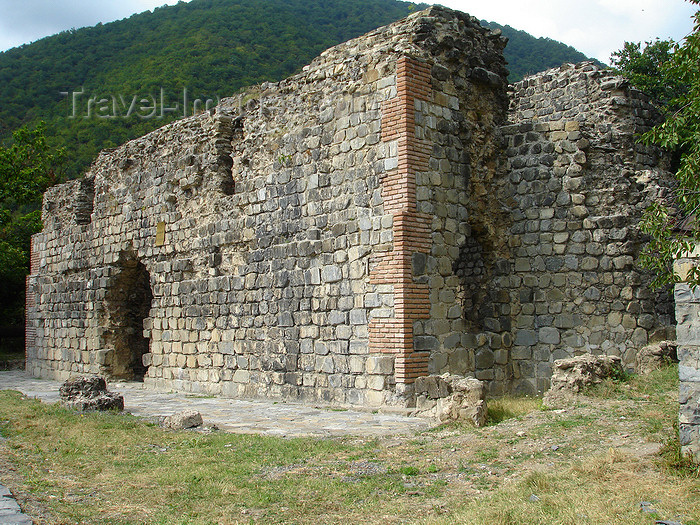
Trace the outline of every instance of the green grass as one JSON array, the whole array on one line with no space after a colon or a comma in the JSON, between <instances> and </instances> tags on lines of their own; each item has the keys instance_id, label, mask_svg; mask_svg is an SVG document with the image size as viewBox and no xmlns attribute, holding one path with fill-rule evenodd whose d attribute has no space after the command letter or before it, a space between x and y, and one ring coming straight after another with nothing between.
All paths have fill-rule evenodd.
<instances>
[{"instance_id":1,"label":"green grass","mask_svg":"<svg viewBox=\"0 0 700 525\"><path fill-rule=\"evenodd\" d=\"M449 518L433 520L429 523L445 523L511 525L532 524L571 525L621 523L635 525L652 525L657 517L680 518L685 525L698 524L697 518L700 514L700 499L694 491L683 487L679 480L669 480L656 472L639 472L641 465L635 458L610 451L606 454L572 464L569 468L559 472L555 471L535 472L484 499L474 500ZM640 501L654 501L659 513L654 516L640 512Z\"/></svg>"},{"instance_id":2,"label":"green grass","mask_svg":"<svg viewBox=\"0 0 700 525\"><path fill-rule=\"evenodd\" d=\"M253 435L169 431L125 414L78 414L55 405L47 405L24 397L17 392L0 391L0 434L5 437L8 457L17 466L27 491L40 497L59 522L120 524L133 523L231 523L249 516L268 522L292 522L316 516L320 522L355 521L354 512L383 515L387 512L410 515L416 496L402 496L411 490L401 481L406 475L416 479L421 470L414 459L402 460L402 467L355 475L352 462L375 460L377 443L342 439L286 439ZM430 494L439 495L445 488L439 483L430 483Z\"/></svg>"},{"instance_id":3,"label":"green grass","mask_svg":"<svg viewBox=\"0 0 700 525\"><path fill-rule=\"evenodd\" d=\"M649 439L659 440L666 430L672 427L677 418L678 410L678 392L679 384L677 363L642 375L628 375L622 380L607 380L589 389L588 394L597 398L631 401L638 403L619 409L619 415L628 418L639 418L641 425Z\"/></svg>"},{"instance_id":4,"label":"green grass","mask_svg":"<svg viewBox=\"0 0 700 525\"><path fill-rule=\"evenodd\" d=\"M678 437L678 423L674 420L673 425L674 432L666 440L660 454L660 464L666 471L674 475L684 478L696 480L700 479L700 465L692 461L689 457L682 454L681 447Z\"/></svg>"},{"instance_id":5,"label":"green grass","mask_svg":"<svg viewBox=\"0 0 700 525\"><path fill-rule=\"evenodd\" d=\"M417 476L420 472L418 468L414 466L403 466L399 468L399 472L403 475L408 476Z\"/></svg>"},{"instance_id":6,"label":"green grass","mask_svg":"<svg viewBox=\"0 0 700 525\"><path fill-rule=\"evenodd\" d=\"M507 396L505 397L488 400L487 405L488 409L487 424L494 425L506 420L514 418L519 418L533 411L542 410L542 399L537 397L517 396Z\"/></svg>"},{"instance_id":7,"label":"green grass","mask_svg":"<svg viewBox=\"0 0 700 525\"><path fill-rule=\"evenodd\" d=\"M478 450L476 453L477 460L481 462L489 462L494 460L499 457L499 450L494 447L482 450Z\"/></svg>"},{"instance_id":8,"label":"green grass","mask_svg":"<svg viewBox=\"0 0 700 525\"><path fill-rule=\"evenodd\" d=\"M493 425L482 428L452 425L401 438L286 439L262 436L166 430L128 415L114 413L81 415L56 406L43 404L12 391L0 394L0 456L0 481L28 497L39 508L47 509L47 523L125 524L274 523L372 523L577 524L609 523L650 524L657 518L700 525L700 481L697 467L681 456L674 422L678 416L676 368L608 384L565 411L541 411L538 398L505 398L489 402ZM635 456L634 445L645 440L666 444L659 456ZM652 501L659 514L653 516L639 512L640 501ZM627 435L618 450L610 444ZM496 426L495 418L508 423Z\"/></svg>"},{"instance_id":9,"label":"green grass","mask_svg":"<svg viewBox=\"0 0 700 525\"><path fill-rule=\"evenodd\" d=\"M626 399L639 400L653 398L658 401L667 396L669 391L678 389L678 364L674 364L643 375L627 374L620 378L606 380L590 388L587 393L593 396L605 399Z\"/></svg>"}]
</instances>

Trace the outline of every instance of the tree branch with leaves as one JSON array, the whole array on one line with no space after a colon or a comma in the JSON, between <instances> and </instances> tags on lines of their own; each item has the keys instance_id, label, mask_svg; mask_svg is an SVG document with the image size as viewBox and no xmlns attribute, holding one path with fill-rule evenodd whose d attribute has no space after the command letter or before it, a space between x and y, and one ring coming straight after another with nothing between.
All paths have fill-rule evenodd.
<instances>
[{"instance_id":1,"label":"tree branch with leaves","mask_svg":"<svg viewBox=\"0 0 700 525\"><path fill-rule=\"evenodd\" d=\"M24 127L14 131L11 145L6 147L0 146L0 313L0 326L19 324L23 323L24 289L24 281L29 269L30 246L31 236L42 228L40 207L43 193L46 189L60 179L60 170L64 157L64 150L53 150L46 144L45 133L45 125L42 121L33 131Z\"/></svg>"},{"instance_id":2,"label":"tree branch with leaves","mask_svg":"<svg viewBox=\"0 0 700 525\"><path fill-rule=\"evenodd\" d=\"M700 228L698 228L700 216L700 9L693 15L694 23L692 32L681 42L672 45L668 57L658 69L657 82L667 85L682 86L666 103L665 121L642 136L642 142L648 145L656 145L679 154L679 163L675 176L677 184L673 204L657 202L648 209L640 225L641 230L649 236L649 241L643 250L640 259L641 264L655 272L654 286L667 286L678 282L682 278L673 271L673 263L694 249L700 242ZM686 279L692 284L700 285L700 271L693 269ZM700 5L700 0L688 0L691 4Z\"/></svg>"}]
</instances>

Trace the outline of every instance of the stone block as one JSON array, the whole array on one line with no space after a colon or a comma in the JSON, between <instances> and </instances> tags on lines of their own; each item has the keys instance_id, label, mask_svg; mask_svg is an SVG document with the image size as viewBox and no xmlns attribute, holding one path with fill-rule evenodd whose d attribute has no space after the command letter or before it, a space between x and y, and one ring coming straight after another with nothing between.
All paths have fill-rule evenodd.
<instances>
[{"instance_id":1,"label":"stone block","mask_svg":"<svg viewBox=\"0 0 700 525\"><path fill-rule=\"evenodd\" d=\"M365 359L361 357L352 355L349 359L348 363L349 365L349 369L351 373L356 374L363 373L365 370Z\"/></svg>"},{"instance_id":2,"label":"stone block","mask_svg":"<svg viewBox=\"0 0 700 525\"><path fill-rule=\"evenodd\" d=\"M385 376L379 375L370 375L367 379L367 388L373 390L380 391L384 389L385 383Z\"/></svg>"},{"instance_id":3,"label":"stone block","mask_svg":"<svg viewBox=\"0 0 700 525\"><path fill-rule=\"evenodd\" d=\"M393 373L394 369L394 358L390 356L368 356L365 365L365 370L367 374L378 374L389 375Z\"/></svg>"},{"instance_id":4,"label":"stone block","mask_svg":"<svg viewBox=\"0 0 700 525\"><path fill-rule=\"evenodd\" d=\"M477 351L475 357L475 365L477 369L490 369L494 365L495 361L495 356L493 351L487 348L482 348Z\"/></svg>"},{"instance_id":5,"label":"stone block","mask_svg":"<svg viewBox=\"0 0 700 525\"><path fill-rule=\"evenodd\" d=\"M247 384L250 380L250 373L248 370L244 370L238 369L234 373L232 380L233 382Z\"/></svg>"},{"instance_id":6,"label":"stone block","mask_svg":"<svg viewBox=\"0 0 700 525\"><path fill-rule=\"evenodd\" d=\"M187 410L165 417L162 422L162 426L176 430L182 430L202 426L203 420L200 413L194 410Z\"/></svg>"},{"instance_id":7,"label":"stone block","mask_svg":"<svg viewBox=\"0 0 700 525\"><path fill-rule=\"evenodd\" d=\"M68 379L59 387L59 397L61 404L69 408L75 409L82 412L95 410L99 411L114 410L120 411L124 409L124 400L122 395L108 391L104 377L77 376Z\"/></svg>"},{"instance_id":8,"label":"stone block","mask_svg":"<svg viewBox=\"0 0 700 525\"><path fill-rule=\"evenodd\" d=\"M365 309L354 309L350 311L350 324L355 325L365 325L367 322L367 317Z\"/></svg>"},{"instance_id":9,"label":"stone block","mask_svg":"<svg viewBox=\"0 0 700 525\"><path fill-rule=\"evenodd\" d=\"M439 349L439 342L436 337L432 336L415 336L414 341L415 351L434 350Z\"/></svg>"},{"instance_id":10,"label":"stone block","mask_svg":"<svg viewBox=\"0 0 700 525\"><path fill-rule=\"evenodd\" d=\"M325 356L317 356L316 361L316 370L327 374L331 374L335 372L335 368L333 360L333 356L329 355Z\"/></svg>"},{"instance_id":11,"label":"stone block","mask_svg":"<svg viewBox=\"0 0 700 525\"><path fill-rule=\"evenodd\" d=\"M538 339L540 343L551 344L560 344L560 333L558 329L553 327L544 327L539 329L538 334Z\"/></svg>"},{"instance_id":12,"label":"stone block","mask_svg":"<svg viewBox=\"0 0 700 525\"><path fill-rule=\"evenodd\" d=\"M517 330L516 332L514 344L518 346L531 346L537 343L538 339L537 333L533 330Z\"/></svg>"}]
</instances>

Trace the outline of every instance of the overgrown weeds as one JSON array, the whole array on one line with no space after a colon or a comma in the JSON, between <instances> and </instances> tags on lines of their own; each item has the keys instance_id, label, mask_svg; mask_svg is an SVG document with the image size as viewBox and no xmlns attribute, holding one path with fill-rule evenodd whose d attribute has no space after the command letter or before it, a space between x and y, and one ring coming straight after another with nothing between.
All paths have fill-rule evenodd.
<instances>
[{"instance_id":1,"label":"overgrown weeds","mask_svg":"<svg viewBox=\"0 0 700 525\"><path fill-rule=\"evenodd\" d=\"M519 418L531 412L542 409L542 399L537 397L519 396L507 396L505 397L489 400L487 404L488 410L488 414L487 425L494 425L502 422L508 419Z\"/></svg>"},{"instance_id":2,"label":"overgrown weeds","mask_svg":"<svg viewBox=\"0 0 700 525\"><path fill-rule=\"evenodd\" d=\"M661 464L668 472L683 478L700 479L700 464L695 463L689 456L682 453L681 447L678 435L678 422L674 421L672 434L664 443L663 447L660 452Z\"/></svg>"},{"instance_id":3,"label":"overgrown weeds","mask_svg":"<svg viewBox=\"0 0 700 525\"><path fill-rule=\"evenodd\" d=\"M670 391L678 390L678 369L676 363L642 375L625 373L613 378L609 378L589 388L587 392L591 396L607 399L631 399L635 400L646 399L653 395L658 400L668 396Z\"/></svg>"}]
</instances>

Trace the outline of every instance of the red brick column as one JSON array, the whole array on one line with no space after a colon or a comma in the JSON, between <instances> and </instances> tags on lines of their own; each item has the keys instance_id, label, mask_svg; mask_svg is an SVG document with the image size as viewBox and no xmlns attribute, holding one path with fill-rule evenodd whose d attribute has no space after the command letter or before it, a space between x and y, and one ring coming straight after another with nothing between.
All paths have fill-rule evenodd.
<instances>
[{"instance_id":1,"label":"red brick column","mask_svg":"<svg viewBox=\"0 0 700 525\"><path fill-rule=\"evenodd\" d=\"M404 56L397 61L397 96L382 105L382 141L396 140L398 144L398 167L383 174L382 191L385 212L393 214L393 250L380 257L370 273L370 282L374 284L392 284L394 292L394 318L373 319L369 326L369 340L370 352L395 353L395 378L397 383L411 384L418 376L427 375L429 352L414 350L413 325L415 321L429 317L430 309L428 285L415 282L412 267L412 255L417 252L429 254L431 245L431 219L429 215L417 212L416 197L416 173L427 171L431 147L426 141L417 139L415 133L415 99L427 100L431 97L430 70L428 64Z\"/></svg>"},{"instance_id":2,"label":"red brick column","mask_svg":"<svg viewBox=\"0 0 700 525\"><path fill-rule=\"evenodd\" d=\"M39 267L39 255L34 245L34 237L30 242L30 274L26 278L25 293L25 355L29 355L27 351L35 346L36 338L36 329L30 314L32 310L36 305L36 300L34 292L30 286L30 282L31 276L37 274Z\"/></svg>"}]
</instances>

